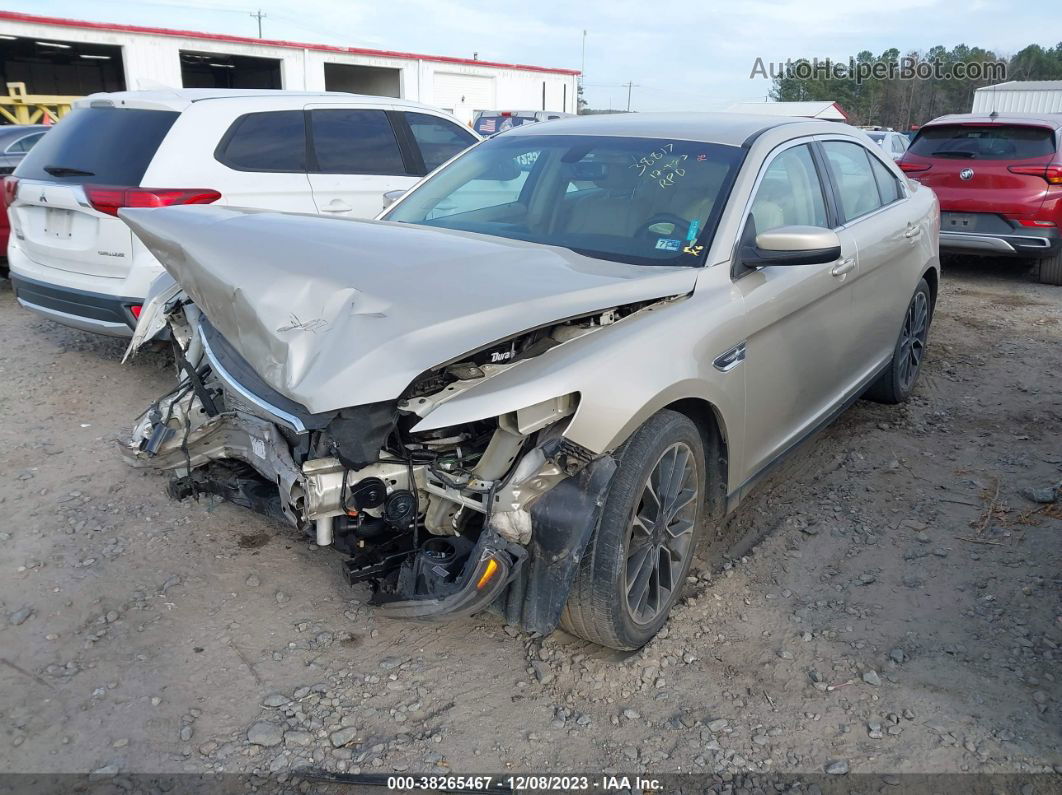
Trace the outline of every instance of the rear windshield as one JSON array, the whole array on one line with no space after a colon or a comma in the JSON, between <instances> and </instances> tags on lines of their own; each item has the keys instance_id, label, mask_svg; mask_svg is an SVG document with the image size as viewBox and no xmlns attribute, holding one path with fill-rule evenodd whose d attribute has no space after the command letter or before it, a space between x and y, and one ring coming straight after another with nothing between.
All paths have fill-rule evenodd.
<instances>
[{"instance_id":1,"label":"rear windshield","mask_svg":"<svg viewBox=\"0 0 1062 795\"><path fill-rule=\"evenodd\" d=\"M1050 128L1013 125L940 125L922 129L912 143L909 152L924 157L943 157L967 160L1025 159L1052 155L1055 151L1054 133Z\"/></svg>"},{"instance_id":2,"label":"rear windshield","mask_svg":"<svg viewBox=\"0 0 1062 795\"><path fill-rule=\"evenodd\" d=\"M479 135L489 136L512 128L527 123L533 123L536 119L516 116L485 115L478 118L474 124L474 128Z\"/></svg>"},{"instance_id":3,"label":"rear windshield","mask_svg":"<svg viewBox=\"0 0 1062 795\"><path fill-rule=\"evenodd\" d=\"M89 107L76 109L68 114L33 148L16 169L15 175L23 178L75 184L92 183L131 186L139 185L162 140L178 117L178 112L154 110Z\"/></svg>"}]
</instances>

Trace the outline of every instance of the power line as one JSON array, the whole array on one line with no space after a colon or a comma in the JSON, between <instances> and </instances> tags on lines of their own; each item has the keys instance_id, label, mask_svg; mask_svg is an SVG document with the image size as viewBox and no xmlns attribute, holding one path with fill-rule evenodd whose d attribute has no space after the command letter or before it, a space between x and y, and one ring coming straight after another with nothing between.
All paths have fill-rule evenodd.
<instances>
[{"instance_id":1,"label":"power line","mask_svg":"<svg viewBox=\"0 0 1062 795\"><path fill-rule=\"evenodd\" d=\"M257 19L258 27L258 38L262 39L262 19L267 18L267 14L263 13L261 9L256 12L252 12L248 15Z\"/></svg>"}]
</instances>

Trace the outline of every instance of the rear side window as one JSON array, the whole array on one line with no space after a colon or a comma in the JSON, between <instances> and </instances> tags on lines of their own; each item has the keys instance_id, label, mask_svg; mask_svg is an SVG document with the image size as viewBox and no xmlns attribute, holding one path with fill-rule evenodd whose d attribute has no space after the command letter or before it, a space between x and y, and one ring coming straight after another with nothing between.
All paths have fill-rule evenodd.
<instances>
[{"instance_id":1,"label":"rear side window","mask_svg":"<svg viewBox=\"0 0 1062 795\"><path fill-rule=\"evenodd\" d=\"M306 141L304 112L299 110L251 113L241 116L229 128L218 147L215 156L218 161L236 170L269 172L302 173L306 171Z\"/></svg>"},{"instance_id":2,"label":"rear side window","mask_svg":"<svg viewBox=\"0 0 1062 795\"><path fill-rule=\"evenodd\" d=\"M476 138L458 125L440 118L426 114L414 113L407 113L406 118L423 158L426 169L430 172L458 153L474 143Z\"/></svg>"},{"instance_id":3,"label":"rear side window","mask_svg":"<svg viewBox=\"0 0 1062 795\"><path fill-rule=\"evenodd\" d=\"M159 146L180 114L172 111L89 107L74 109L38 142L14 171L17 177L75 184L94 183L124 186L138 186Z\"/></svg>"},{"instance_id":4,"label":"rear side window","mask_svg":"<svg viewBox=\"0 0 1062 795\"><path fill-rule=\"evenodd\" d=\"M993 125L941 125L923 128L907 150L922 157L945 157L959 159L999 160L1019 160L1054 155L1056 147L1053 131L1049 128L1030 126L997 124Z\"/></svg>"},{"instance_id":5,"label":"rear side window","mask_svg":"<svg viewBox=\"0 0 1062 795\"><path fill-rule=\"evenodd\" d=\"M822 144L839 196L844 219L849 221L878 209L883 203L879 195L876 179L871 166L872 158L864 147L858 144L838 141L827 141Z\"/></svg>"},{"instance_id":6,"label":"rear side window","mask_svg":"<svg viewBox=\"0 0 1062 795\"><path fill-rule=\"evenodd\" d=\"M311 124L313 149L316 159L316 172L332 174L406 175L406 171L396 136L384 110L340 109L311 110Z\"/></svg>"},{"instance_id":7,"label":"rear side window","mask_svg":"<svg viewBox=\"0 0 1062 795\"><path fill-rule=\"evenodd\" d=\"M900 184L896 176L877 158L870 155L869 159L882 203L886 205L898 200L902 195Z\"/></svg>"},{"instance_id":8,"label":"rear side window","mask_svg":"<svg viewBox=\"0 0 1062 795\"><path fill-rule=\"evenodd\" d=\"M17 154L29 152L45 133L41 132L24 136L10 144L5 151L5 154Z\"/></svg>"}]
</instances>

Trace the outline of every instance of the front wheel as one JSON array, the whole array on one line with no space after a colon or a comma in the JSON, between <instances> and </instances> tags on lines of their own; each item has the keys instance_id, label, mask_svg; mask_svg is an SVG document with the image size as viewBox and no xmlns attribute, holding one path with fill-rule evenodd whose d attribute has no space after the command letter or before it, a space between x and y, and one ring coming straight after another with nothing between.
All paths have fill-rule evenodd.
<instances>
[{"instance_id":1,"label":"front wheel","mask_svg":"<svg viewBox=\"0 0 1062 795\"><path fill-rule=\"evenodd\" d=\"M892 404L906 402L912 392L923 364L932 316L932 302L930 289L926 280L921 279L909 304L890 365L867 390L864 397L877 402Z\"/></svg>"},{"instance_id":2,"label":"front wheel","mask_svg":"<svg viewBox=\"0 0 1062 795\"><path fill-rule=\"evenodd\" d=\"M648 419L617 452L618 465L602 511L601 518L582 560L561 618L561 626L569 632L597 644L626 651L640 648L659 631L680 594L694 554L705 496L705 456L701 435L695 424L683 414L665 410Z\"/></svg>"}]
</instances>

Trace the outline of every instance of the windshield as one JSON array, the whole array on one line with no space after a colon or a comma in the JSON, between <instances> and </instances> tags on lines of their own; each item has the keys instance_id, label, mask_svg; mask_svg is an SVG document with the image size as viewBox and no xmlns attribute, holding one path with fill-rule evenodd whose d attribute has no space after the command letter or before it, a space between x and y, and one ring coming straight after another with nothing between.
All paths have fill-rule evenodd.
<instances>
[{"instance_id":1,"label":"windshield","mask_svg":"<svg viewBox=\"0 0 1062 795\"><path fill-rule=\"evenodd\" d=\"M745 151L737 147L655 138L542 135L513 135L492 139L480 144L431 177L382 217L386 220L474 232L568 248L588 256L641 265L701 265Z\"/></svg>"},{"instance_id":2,"label":"windshield","mask_svg":"<svg viewBox=\"0 0 1062 795\"><path fill-rule=\"evenodd\" d=\"M870 139L876 142L881 143L885 138L885 134L878 132L869 132L867 134Z\"/></svg>"}]
</instances>

